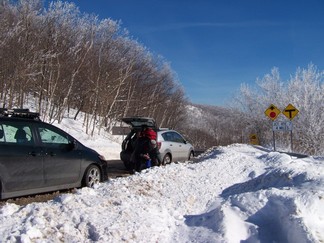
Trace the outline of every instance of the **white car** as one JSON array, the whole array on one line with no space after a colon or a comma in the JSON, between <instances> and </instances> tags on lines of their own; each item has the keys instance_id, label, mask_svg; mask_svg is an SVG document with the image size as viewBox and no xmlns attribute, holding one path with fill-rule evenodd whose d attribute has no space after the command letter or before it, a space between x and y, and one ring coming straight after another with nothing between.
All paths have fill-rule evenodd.
<instances>
[{"instance_id":1,"label":"white car","mask_svg":"<svg viewBox=\"0 0 324 243\"><path fill-rule=\"evenodd\" d=\"M157 135L157 142L159 150L161 154L161 158L163 158L163 164L170 163L173 161L184 161L191 160L194 155L194 148L186 139L185 140L181 134L173 130L158 130Z\"/></svg>"},{"instance_id":2,"label":"white car","mask_svg":"<svg viewBox=\"0 0 324 243\"><path fill-rule=\"evenodd\" d=\"M162 163L165 164L177 161L186 161L191 159L194 155L194 148L189 142L185 140L181 134L173 130L163 129L157 129L155 121L153 118L143 117L129 117L120 119L126 124L130 125L131 131L127 135L122 144L122 150L120 154L120 158L124 163L125 166L128 170L130 167L130 158L133 151L134 150L133 145L136 138L136 132L141 131L143 125L153 128L157 133L157 142L159 150L161 157Z\"/></svg>"}]
</instances>

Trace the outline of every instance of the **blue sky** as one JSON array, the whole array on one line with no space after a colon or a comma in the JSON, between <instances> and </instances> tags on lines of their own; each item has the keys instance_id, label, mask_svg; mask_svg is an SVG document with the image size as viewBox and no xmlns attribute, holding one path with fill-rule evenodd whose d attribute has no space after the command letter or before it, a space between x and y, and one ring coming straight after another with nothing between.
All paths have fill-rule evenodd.
<instances>
[{"instance_id":1,"label":"blue sky","mask_svg":"<svg viewBox=\"0 0 324 243\"><path fill-rule=\"evenodd\" d=\"M250 83L254 85L257 78L261 78L274 67L278 67L283 81L287 80L290 74L295 74L297 67L306 68L309 63L315 64L320 70L324 70L324 0L237 0L127 0L74 0L73 2L80 8L81 12L93 13L100 18L109 18L122 21L122 27L127 29L132 37L148 48L153 54L162 56L169 62L179 81L183 86L190 101L194 103L223 106L239 88L241 83Z\"/></svg>"}]
</instances>

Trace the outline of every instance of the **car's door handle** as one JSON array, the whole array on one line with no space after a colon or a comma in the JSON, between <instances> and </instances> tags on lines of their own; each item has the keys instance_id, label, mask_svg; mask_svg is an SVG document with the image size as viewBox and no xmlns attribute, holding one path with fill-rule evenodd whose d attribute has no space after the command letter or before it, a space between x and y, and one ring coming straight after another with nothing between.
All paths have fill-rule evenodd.
<instances>
[{"instance_id":1,"label":"car's door handle","mask_svg":"<svg viewBox=\"0 0 324 243\"><path fill-rule=\"evenodd\" d=\"M53 156L57 155L53 152L48 152L50 153L46 153L46 155Z\"/></svg>"},{"instance_id":2,"label":"car's door handle","mask_svg":"<svg viewBox=\"0 0 324 243\"><path fill-rule=\"evenodd\" d=\"M31 151L33 152L29 152L28 155L35 156L33 157L37 156L37 153L35 151Z\"/></svg>"}]
</instances>

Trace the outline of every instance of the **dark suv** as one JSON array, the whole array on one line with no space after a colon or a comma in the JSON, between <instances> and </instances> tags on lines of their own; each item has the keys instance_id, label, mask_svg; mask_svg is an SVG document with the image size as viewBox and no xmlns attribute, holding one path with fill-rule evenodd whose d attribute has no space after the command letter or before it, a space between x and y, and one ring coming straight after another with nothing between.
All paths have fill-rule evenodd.
<instances>
[{"instance_id":1,"label":"dark suv","mask_svg":"<svg viewBox=\"0 0 324 243\"><path fill-rule=\"evenodd\" d=\"M39 119L39 114L31 112L27 109L0 109L0 199L10 198L20 196L70 188L85 186L93 187L95 184L108 179L107 170L107 161L95 151L83 145L73 137L62 130L50 124L43 122Z\"/></svg>"}]
</instances>

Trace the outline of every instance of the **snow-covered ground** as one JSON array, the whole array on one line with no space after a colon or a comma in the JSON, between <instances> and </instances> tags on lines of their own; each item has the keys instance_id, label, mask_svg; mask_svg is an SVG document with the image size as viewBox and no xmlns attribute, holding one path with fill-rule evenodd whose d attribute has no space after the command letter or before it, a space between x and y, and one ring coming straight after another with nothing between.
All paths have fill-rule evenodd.
<instances>
[{"instance_id":1,"label":"snow-covered ground","mask_svg":"<svg viewBox=\"0 0 324 243\"><path fill-rule=\"evenodd\" d=\"M315 158L311 157L300 159L276 152L272 152L260 147L238 144L228 146L213 148L200 157L197 162L175 163L162 167L155 167L127 177L114 179L99 185L94 189L86 188L79 189L72 193L63 194L53 200L43 203L33 203L23 206L8 203L0 208L0 242L146 242L298 242L324 242L324 158ZM107 159L119 158L120 144L110 141L107 137L98 135L93 138L86 136L75 121L67 120L59 126L73 135L85 144L103 153Z\"/></svg>"}]
</instances>

